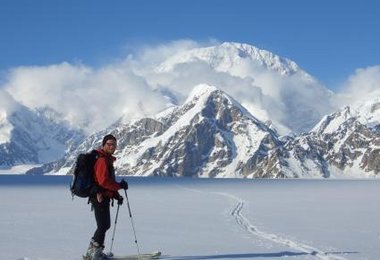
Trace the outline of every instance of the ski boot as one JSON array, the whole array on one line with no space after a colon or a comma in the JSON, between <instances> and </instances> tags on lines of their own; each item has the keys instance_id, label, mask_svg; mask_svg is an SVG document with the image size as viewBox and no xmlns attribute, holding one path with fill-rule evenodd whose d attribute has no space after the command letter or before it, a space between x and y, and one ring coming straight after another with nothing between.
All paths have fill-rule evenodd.
<instances>
[{"instance_id":1,"label":"ski boot","mask_svg":"<svg viewBox=\"0 0 380 260\"><path fill-rule=\"evenodd\" d=\"M96 242L97 241L91 240L89 246L85 255L83 255L83 260L103 260L107 259L106 253L105 255L103 252L104 248L105 247Z\"/></svg>"}]
</instances>

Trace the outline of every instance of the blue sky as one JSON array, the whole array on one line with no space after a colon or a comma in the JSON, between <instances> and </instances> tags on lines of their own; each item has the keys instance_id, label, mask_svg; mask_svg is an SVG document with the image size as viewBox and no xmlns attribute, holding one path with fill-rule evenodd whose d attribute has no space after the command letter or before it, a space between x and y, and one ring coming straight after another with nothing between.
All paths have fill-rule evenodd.
<instances>
[{"instance_id":1,"label":"blue sky","mask_svg":"<svg viewBox=\"0 0 380 260\"><path fill-rule=\"evenodd\" d=\"M195 0L189 1L171 0L131 1L123 0L101 1L93 0L59 1L45 0L1 0L0 5L0 72L17 66L46 65L60 63L64 61L73 62L79 61L90 66L100 66L115 59L121 58L128 54L129 46L160 43L183 39L191 39L197 41L207 41L211 39L247 43L293 60L308 72L333 89L357 69L380 64L380 5L378 1L335 1L331 0L309 1L297 0L281 1L267 0L263 1L245 0L224 1L212 0Z\"/></svg>"}]
</instances>

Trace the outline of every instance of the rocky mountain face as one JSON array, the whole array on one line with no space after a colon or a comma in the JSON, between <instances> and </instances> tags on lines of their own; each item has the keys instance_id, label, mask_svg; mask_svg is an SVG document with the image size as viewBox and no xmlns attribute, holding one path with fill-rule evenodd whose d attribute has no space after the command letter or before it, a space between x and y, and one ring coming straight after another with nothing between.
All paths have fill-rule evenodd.
<instances>
[{"instance_id":1,"label":"rocky mountain face","mask_svg":"<svg viewBox=\"0 0 380 260\"><path fill-rule=\"evenodd\" d=\"M351 172L363 171L367 173L378 174L380 169L380 159L379 155L380 151L380 135L375 128L370 128L361 122L361 118L357 116L359 113L352 113L350 107L347 107L331 115L325 117L311 132L317 136L320 144L326 152L324 156L326 160L331 166L340 170L340 171Z\"/></svg>"},{"instance_id":2,"label":"rocky mountain face","mask_svg":"<svg viewBox=\"0 0 380 260\"><path fill-rule=\"evenodd\" d=\"M350 107L346 107L340 111L324 117L311 131L294 138L290 138L284 145L291 155L286 159L290 164L297 165L294 169L298 176L313 177L311 176L334 177L365 177L378 175L380 171L380 135L374 128L370 128L360 122L360 118L354 116L357 112L352 113Z\"/></svg>"},{"instance_id":3,"label":"rocky mountain face","mask_svg":"<svg viewBox=\"0 0 380 260\"><path fill-rule=\"evenodd\" d=\"M236 177L252 178L335 177L375 176L379 174L380 166L380 136L378 132L360 123L358 117L353 116L349 107L324 117L312 131L295 137L281 137L264 123L259 121L235 100L222 91L214 87L201 85L197 87L182 106L174 107L154 118L146 118L127 124L121 120L106 130L89 137L76 149L71 150L62 160L45 166L31 173L52 172L68 173L74 164L76 155L100 146L102 138L105 134L111 133L117 137L118 143L117 161L116 166L118 174L140 176Z\"/></svg>"},{"instance_id":4,"label":"rocky mountain face","mask_svg":"<svg viewBox=\"0 0 380 260\"><path fill-rule=\"evenodd\" d=\"M206 86L198 86L193 92L185 104L175 109L169 114L156 120L166 127L160 127L161 132L156 132L155 136L130 149L125 149L121 152L119 166L124 169L126 174L132 172L138 175L181 176L216 177L244 176L249 174L269 151L276 147L277 138L274 132L247 112L242 106L225 93L215 88Z\"/></svg>"},{"instance_id":5,"label":"rocky mountain face","mask_svg":"<svg viewBox=\"0 0 380 260\"><path fill-rule=\"evenodd\" d=\"M197 86L184 105L173 108L169 111L159 115L155 118L145 118L130 124L117 123L107 130L90 137L74 151L54 165L38 170L61 171L65 168L68 172L75 160L74 154L90 150L95 147L100 145L102 137L107 133L111 133L117 137L119 150L116 155L118 158L116 166L119 174L128 174L140 176L180 176L213 177L234 177L247 176L256 170L259 163L274 149L279 145L278 137L271 129L248 113L241 105L225 93L213 87L207 86ZM267 177L278 177L278 173L257 173Z\"/></svg>"}]
</instances>

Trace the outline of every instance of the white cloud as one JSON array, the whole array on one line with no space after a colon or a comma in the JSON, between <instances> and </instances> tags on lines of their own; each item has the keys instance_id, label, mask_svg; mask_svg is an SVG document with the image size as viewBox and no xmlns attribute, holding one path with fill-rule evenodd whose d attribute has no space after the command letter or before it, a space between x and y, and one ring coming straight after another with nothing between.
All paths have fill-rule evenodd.
<instances>
[{"instance_id":1,"label":"white cloud","mask_svg":"<svg viewBox=\"0 0 380 260\"><path fill-rule=\"evenodd\" d=\"M372 66L370 67L357 69L354 74L350 76L346 82L344 83L342 88L338 94L336 101L340 106L344 106L356 103L363 102L377 98L380 98L380 66Z\"/></svg>"},{"instance_id":2,"label":"white cloud","mask_svg":"<svg viewBox=\"0 0 380 260\"><path fill-rule=\"evenodd\" d=\"M0 112L2 115L1 117L5 118L5 116L10 114L17 109L19 105L13 98L9 93L1 89L0 90Z\"/></svg>"},{"instance_id":3,"label":"white cloud","mask_svg":"<svg viewBox=\"0 0 380 260\"><path fill-rule=\"evenodd\" d=\"M125 68L119 69L118 65L109 65L97 70L91 68L80 64L75 65L67 63L40 67L22 67L13 69L9 76L9 80L4 87L16 100L29 107L34 108L48 106L65 115L65 119L75 125L85 127L88 132L99 130L106 127L111 124L116 120L124 113L128 114L131 118L136 117L140 117L155 113L164 106L164 99L159 95L152 91L143 79L135 75L129 70Z\"/></svg>"}]
</instances>

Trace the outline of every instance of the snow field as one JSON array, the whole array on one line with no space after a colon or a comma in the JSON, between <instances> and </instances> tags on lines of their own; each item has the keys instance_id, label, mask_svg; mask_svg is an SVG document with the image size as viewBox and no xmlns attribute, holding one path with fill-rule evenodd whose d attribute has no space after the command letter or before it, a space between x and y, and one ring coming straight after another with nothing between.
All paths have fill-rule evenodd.
<instances>
[{"instance_id":1,"label":"snow field","mask_svg":"<svg viewBox=\"0 0 380 260\"><path fill-rule=\"evenodd\" d=\"M142 178L128 178L130 185L128 193L139 246L141 252L163 251L164 259L275 259L279 258L296 259L379 259L378 246L380 239L379 221L380 182L376 180L271 180ZM84 253L95 228L94 218L86 199L76 198L72 201L68 188L70 178L63 176L30 177L26 176L0 176L0 188L1 194L0 203L2 211L0 215L0 259L46 260L61 259L80 259L80 255ZM126 203L120 209L113 249L114 254L136 254L136 246ZM112 208L112 228L107 232L106 251L110 248L116 206Z\"/></svg>"}]
</instances>

